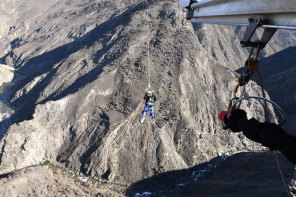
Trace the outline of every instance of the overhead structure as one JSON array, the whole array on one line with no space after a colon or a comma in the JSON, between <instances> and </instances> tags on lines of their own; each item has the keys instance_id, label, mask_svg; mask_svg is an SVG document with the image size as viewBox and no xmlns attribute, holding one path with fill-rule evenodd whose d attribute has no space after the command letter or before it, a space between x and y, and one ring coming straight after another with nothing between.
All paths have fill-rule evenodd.
<instances>
[{"instance_id":1,"label":"overhead structure","mask_svg":"<svg viewBox=\"0 0 296 197\"><path fill-rule=\"evenodd\" d=\"M248 17L256 16L261 18L261 22L260 26L268 28L285 29L296 29L296 0L204 0L200 1L192 0L179 0L179 8L185 8L185 7L189 10L188 15L188 19L193 23L204 23L225 24L229 24L245 26L249 25Z\"/></svg>"},{"instance_id":2,"label":"overhead structure","mask_svg":"<svg viewBox=\"0 0 296 197\"><path fill-rule=\"evenodd\" d=\"M287 29L296 30L296 0L203 0L199 1L195 0L179 0L179 7L188 9L187 19L194 23L230 24L233 25L248 26L245 33L244 37L241 41L242 47L252 47L258 48L261 50L264 48L276 31L278 29ZM253 42L251 39L258 27L264 27L264 32L260 41Z\"/></svg>"}]
</instances>

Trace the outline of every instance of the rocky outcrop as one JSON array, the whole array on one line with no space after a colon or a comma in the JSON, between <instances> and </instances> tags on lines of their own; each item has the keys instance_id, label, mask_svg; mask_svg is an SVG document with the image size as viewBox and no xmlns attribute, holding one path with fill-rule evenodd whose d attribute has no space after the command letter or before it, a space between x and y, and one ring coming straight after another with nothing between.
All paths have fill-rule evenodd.
<instances>
[{"instance_id":1,"label":"rocky outcrop","mask_svg":"<svg viewBox=\"0 0 296 197\"><path fill-rule=\"evenodd\" d=\"M50 102L42 106L36 108L36 116L30 121L25 121L18 124L12 125L9 130L14 132L7 132L10 134L2 138L3 141L1 155L0 159L1 163L1 174L4 174L14 170L42 163L51 159L55 158L58 152L58 148L63 144L64 139L68 132L64 132L60 125L55 123L60 122L59 117L54 115L54 114L58 113L62 115L65 111L64 112L67 100L68 99L62 99L55 103L54 104ZM44 116L37 115L46 111L50 112L51 110L52 114L48 113ZM53 120L54 117L59 119ZM23 142L20 145L19 142Z\"/></svg>"},{"instance_id":2,"label":"rocky outcrop","mask_svg":"<svg viewBox=\"0 0 296 197\"><path fill-rule=\"evenodd\" d=\"M110 191L107 185L102 184L98 184L98 181L89 179L78 175L76 175L61 168L51 165L45 164L47 165L42 165L23 169L5 176L0 177L1 189L0 187L1 196L5 197L16 196L83 196L103 196L109 197L114 196L118 197L121 196L125 196L120 192Z\"/></svg>"},{"instance_id":3,"label":"rocky outcrop","mask_svg":"<svg viewBox=\"0 0 296 197\"><path fill-rule=\"evenodd\" d=\"M1 77L0 82L0 86L2 86L4 84L12 81L14 77L14 73L5 67L5 64L4 66L0 65L0 73Z\"/></svg>"},{"instance_id":4,"label":"rocky outcrop","mask_svg":"<svg viewBox=\"0 0 296 197\"><path fill-rule=\"evenodd\" d=\"M241 135L222 130L217 114L226 108L236 81L237 75L233 70L238 69L247 56L247 51L239 47L239 39L236 34L236 28L228 28L208 25L200 26L194 31L191 24L185 19L185 15L173 1L149 1L151 7L140 1L129 1L113 2L103 1L48 1L48 4L40 4L42 13L29 12L26 8L21 13L31 14L26 23L28 28L25 34L18 34L22 29L17 22L14 32L17 36L9 53L0 58L6 63L10 63L29 76L17 83L10 101L18 110L14 121L0 141L0 174L8 173L14 170L41 163L50 159L55 159L66 167L75 171L80 171L88 175L124 183L131 183L167 171L187 168L209 160L225 153L243 149L258 149L258 145L248 140ZM152 85L158 98L156 105L157 118L155 125L148 117L144 124L139 123L143 106L143 91L147 85L147 32L150 20L150 63ZM262 110L257 102L242 104L250 116L262 117ZM247 87L247 93L251 95L260 95L260 89L253 81ZM23 2L23 6L31 6Z\"/></svg>"},{"instance_id":5,"label":"rocky outcrop","mask_svg":"<svg viewBox=\"0 0 296 197\"><path fill-rule=\"evenodd\" d=\"M1 75L0 82L0 123L1 121L0 128L0 137L1 137L3 133L7 128L8 124L9 126L9 121L7 121L11 116L14 112L14 110L10 108L9 104L7 101L10 95L10 89L13 85L12 81L15 79L15 75L11 68L7 67L6 65L0 64L0 77Z\"/></svg>"}]
</instances>

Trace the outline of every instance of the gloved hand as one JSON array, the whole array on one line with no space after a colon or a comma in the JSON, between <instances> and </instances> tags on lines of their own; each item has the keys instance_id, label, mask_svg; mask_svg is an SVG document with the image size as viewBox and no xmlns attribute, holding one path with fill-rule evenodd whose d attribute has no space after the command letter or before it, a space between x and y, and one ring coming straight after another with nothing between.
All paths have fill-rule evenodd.
<instances>
[{"instance_id":1,"label":"gloved hand","mask_svg":"<svg viewBox=\"0 0 296 197\"><path fill-rule=\"evenodd\" d=\"M234 109L227 113L228 114L224 116L224 122L229 129L233 132L238 132L240 131L239 126L239 120L242 119L247 119L246 112L244 110L238 109Z\"/></svg>"}]
</instances>

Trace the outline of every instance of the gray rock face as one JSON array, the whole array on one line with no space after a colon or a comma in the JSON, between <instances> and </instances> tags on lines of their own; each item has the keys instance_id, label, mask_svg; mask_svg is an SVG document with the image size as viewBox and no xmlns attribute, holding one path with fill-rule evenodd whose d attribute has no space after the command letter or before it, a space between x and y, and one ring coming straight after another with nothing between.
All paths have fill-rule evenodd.
<instances>
[{"instance_id":1,"label":"gray rock face","mask_svg":"<svg viewBox=\"0 0 296 197\"><path fill-rule=\"evenodd\" d=\"M161 172L190 167L228 152L244 149L259 149L258 145L237 134L223 131L217 117L219 112L226 109L238 76L233 70L239 68L246 59L247 51L240 48L238 34L234 28L205 25L193 30L191 23L187 22L185 15L177 6L176 1L149 1L152 6L147 7L145 3L138 1L76 1L72 0L62 1L47 1L33 6L33 0L20 3L15 12L21 16L16 23L14 30L8 33L13 38L5 48L10 51L0 59L7 64L11 64L29 76L16 84L10 103L18 108L15 124L11 125L0 141L0 174L5 174L17 169L38 164L50 159L55 159L70 169L101 178L124 183L131 183ZM147 86L147 32L150 20L150 55L151 81L157 97L156 108L156 123L154 124L148 116L144 124L139 123L144 103L144 90ZM250 117L257 116L262 117L263 110L257 102L249 103L245 102L242 106ZM248 95L260 95L260 89L254 82L250 82L247 87Z\"/></svg>"},{"instance_id":2,"label":"gray rock face","mask_svg":"<svg viewBox=\"0 0 296 197\"><path fill-rule=\"evenodd\" d=\"M43 165L41 166L31 167L26 169L20 170L17 172L12 173L7 176L0 178L1 187L0 190L2 197L21 196L48 196L52 197L57 196L105 196L107 197L116 196L116 197L123 196L120 192L108 191L107 187L98 184L98 182L80 176L76 176L70 172L64 171L60 168L50 165Z\"/></svg>"},{"instance_id":3,"label":"gray rock face","mask_svg":"<svg viewBox=\"0 0 296 197\"><path fill-rule=\"evenodd\" d=\"M3 66L0 65L0 75L1 77L0 82L0 86L2 86L4 84L12 81L14 77L14 73L8 69Z\"/></svg>"},{"instance_id":4,"label":"gray rock face","mask_svg":"<svg viewBox=\"0 0 296 197\"><path fill-rule=\"evenodd\" d=\"M10 107L8 102L6 101L9 99L10 93L10 89L13 83L14 82L12 82L15 77L14 71L13 73L11 70L12 69L6 66L8 65L5 65L1 64L0 67L0 119L1 123L0 128L0 138L2 135L4 130L6 130L10 122L6 122L11 116L14 112L14 110Z\"/></svg>"}]
</instances>

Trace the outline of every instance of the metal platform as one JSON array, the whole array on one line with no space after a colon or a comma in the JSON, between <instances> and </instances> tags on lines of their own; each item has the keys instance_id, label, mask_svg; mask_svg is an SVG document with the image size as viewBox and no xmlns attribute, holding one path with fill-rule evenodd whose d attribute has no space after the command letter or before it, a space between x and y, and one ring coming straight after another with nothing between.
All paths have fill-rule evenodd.
<instances>
[{"instance_id":1,"label":"metal platform","mask_svg":"<svg viewBox=\"0 0 296 197\"><path fill-rule=\"evenodd\" d=\"M256 16L261 17L262 21L260 25L266 28L287 29L296 29L296 0L204 0L199 2L195 2L188 0L179 0L179 8L188 8L189 12L188 17L192 23L204 23L225 24L240 25L244 26L249 25L248 17Z\"/></svg>"}]
</instances>

